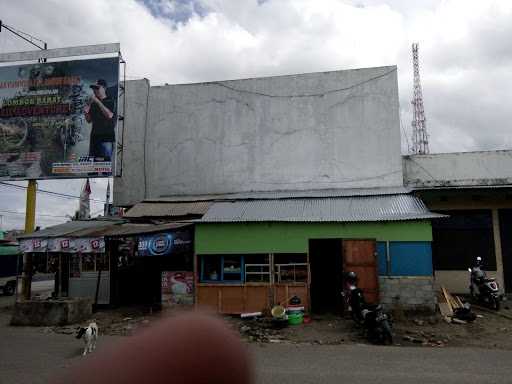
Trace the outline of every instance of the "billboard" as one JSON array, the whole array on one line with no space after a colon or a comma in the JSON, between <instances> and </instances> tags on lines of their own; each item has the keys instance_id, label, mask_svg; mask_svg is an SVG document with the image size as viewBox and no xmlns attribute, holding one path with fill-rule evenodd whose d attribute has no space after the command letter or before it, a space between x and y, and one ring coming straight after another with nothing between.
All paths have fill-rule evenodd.
<instances>
[{"instance_id":1,"label":"billboard","mask_svg":"<svg viewBox=\"0 0 512 384\"><path fill-rule=\"evenodd\" d=\"M98 177L111 175L114 161L119 79L119 57L90 59L46 63L28 64L0 67L0 180L11 180Z\"/></svg>"}]
</instances>

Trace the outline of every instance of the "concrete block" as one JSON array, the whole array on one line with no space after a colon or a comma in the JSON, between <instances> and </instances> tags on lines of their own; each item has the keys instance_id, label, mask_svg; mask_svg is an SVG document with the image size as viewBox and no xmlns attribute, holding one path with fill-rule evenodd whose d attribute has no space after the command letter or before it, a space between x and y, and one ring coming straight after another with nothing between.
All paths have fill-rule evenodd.
<instances>
[{"instance_id":1,"label":"concrete block","mask_svg":"<svg viewBox=\"0 0 512 384\"><path fill-rule=\"evenodd\" d=\"M50 300L42 301L34 300L17 302L14 307L13 315L11 321L11 325L36 326L48 326L74 324L90 318L92 314L92 299L84 298L75 298L71 299Z\"/></svg>"}]
</instances>

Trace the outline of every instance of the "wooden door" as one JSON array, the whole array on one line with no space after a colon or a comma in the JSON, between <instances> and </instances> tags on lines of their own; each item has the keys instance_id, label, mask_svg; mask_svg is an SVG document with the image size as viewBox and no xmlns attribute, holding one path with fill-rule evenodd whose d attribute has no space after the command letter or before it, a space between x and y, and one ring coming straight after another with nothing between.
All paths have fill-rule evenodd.
<instances>
[{"instance_id":1,"label":"wooden door","mask_svg":"<svg viewBox=\"0 0 512 384\"><path fill-rule=\"evenodd\" d=\"M376 244L375 240L343 240L343 266L344 272L352 271L356 273L358 277L358 287L362 289L367 302L375 304L379 302L379 295L378 276L376 250Z\"/></svg>"}]
</instances>

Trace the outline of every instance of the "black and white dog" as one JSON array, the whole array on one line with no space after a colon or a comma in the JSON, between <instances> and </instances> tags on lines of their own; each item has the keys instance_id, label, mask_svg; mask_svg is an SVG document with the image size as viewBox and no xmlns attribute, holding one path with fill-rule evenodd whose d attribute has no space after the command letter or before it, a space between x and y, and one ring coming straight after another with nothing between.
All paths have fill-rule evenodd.
<instances>
[{"instance_id":1,"label":"black and white dog","mask_svg":"<svg viewBox=\"0 0 512 384\"><path fill-rule=\"evenodd\" d=\"M91 353L96 347L96 343L98 336L98 327L96 322L91 322L88 327L84 328L85 327L78 327L77 332L76 338L79 339L83 337L85 345L84 350L82 355L84 356L88 353Z\"/></svg>"}]
</instances>

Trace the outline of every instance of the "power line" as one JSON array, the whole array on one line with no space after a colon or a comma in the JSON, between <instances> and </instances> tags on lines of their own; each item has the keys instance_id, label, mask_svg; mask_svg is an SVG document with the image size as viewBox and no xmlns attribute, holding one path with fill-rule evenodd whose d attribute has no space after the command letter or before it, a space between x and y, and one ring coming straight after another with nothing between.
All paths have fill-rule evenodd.
<instances>
[{"instance_id":1,"label":"power line","mask_svg":"<svg viewBox=\"0 0 512 384\"><path fill-rule=\"evenodd\" d=\"M80 196L78 196L67 194L56 192L39 189L38 188L37 192L57 197L72 199L80 199ZM27 188L26 186L22 186L8 183L4 182L0 182L0 186L5 186L10 187L21 190L21 189L26 190ZM90 198L90 200L95 202L102 203L106 203L106 201L104 200Z\"/></svg>"},{"instance_id":2,"label":"power line","mask_svg":"<svg viewBox=\"0 0 512 384\"><path fill-rule=\"evenodd\" d=\"M47 217L58 218L68 218L69 220L69 216L57 215L43 214L39 214L38 212L37 216ZM25 216L24 215L26 214L23 212L14 211L6 210L0 210L1 213L16 214Z\"/></svg>"},{"instance_id":3,"label":"power line","mask_svg":"<svg viewBox=\"0 0 512 384\"><path fill-rule=\"evenodd\" d=\"M214 85L222 87L238 93L243 93L272 98L299 98L322 97L331 94L346 91L374 81L384 77L396 71L396 67L391 70L376 76L351 85L346 87L334 89L318 93L309 93L290 95L276 95L255 91L239 89L228 85L222 82L215 82L207 83L207 85Z\"/></svg>"}]
</instances>

